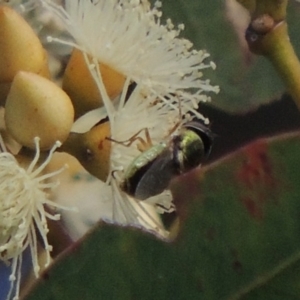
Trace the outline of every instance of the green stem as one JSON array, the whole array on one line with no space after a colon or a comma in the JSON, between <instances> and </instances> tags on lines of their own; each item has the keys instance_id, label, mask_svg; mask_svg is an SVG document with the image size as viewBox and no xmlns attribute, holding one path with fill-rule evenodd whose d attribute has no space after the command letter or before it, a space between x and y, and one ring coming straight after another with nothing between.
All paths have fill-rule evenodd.
<instances>
[{"instance_id":1,"label":"green stem","mask_svg":"<svg viewBox=\"0 0 300 300\"><path fill-rule=\"evenodd\" d=\"M282 22L278 24L277 23L276 27L262 38L260 45L261 54L265 55L272 63L284 82L288 90L300 111L300 64L292 45L289 39L287 25L285 22Z\"/></svg>"},{"instance_id":2,"label":"green stem","mask_svg":"<svg viewBox=\"0 0 300 300\"><path fill-rule=\"evenodd\" d=\"M256 0L237 0L238 4L239 3L248 10L249 10L250 13L254 12L256 5Z\"/></svg>"},{"instance_id":3,"label":"green stem","mask_svg":"<svg viewBox=\"0 0 300 300\"><path fill-rule=\"evenodd\" d=\"M281 21L285 19L286 17L286 10L288 1L286 0L257 0L256 2L256 6L254 14L254 17L257 16L261 15L266 14L270 15L274 20L276 23Z\"/></svg>"},{"instance_id":4,"label":"green stem","mask_svg":"<svg viewBox=\"0 0 300 300\"><path fill-rule=\"evenodd\" d=\"M269 59L285 84L289 93L290 93L298 108L300 111L300 64L289 38L287 25L285 19L288 0L255 0L255 8L253 12L249 9L251 16L251 22L246 33L246 38L251 51L256 54L263 55ZM246 2L248 6L252 3L250 0L236 0L246 6L243 2Z\"/></svg>"}]
</instances>

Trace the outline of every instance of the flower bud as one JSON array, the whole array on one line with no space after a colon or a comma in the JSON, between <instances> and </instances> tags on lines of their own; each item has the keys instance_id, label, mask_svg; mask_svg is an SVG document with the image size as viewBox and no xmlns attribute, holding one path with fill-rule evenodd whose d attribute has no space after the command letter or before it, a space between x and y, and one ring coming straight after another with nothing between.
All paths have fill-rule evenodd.
<instances>
[{"instance_id":1,"label":"flower bud","mask_svg":"<svg viewBox=\"0 0 300 300\"><path fill-rule=\"evenodd\" d=\"M30 71L49 78L49 71L47 63L47 55L34 31L19 14L9 7L5 6L0 6L0 67L0 103L5 101L10 85L14 77L19 70Z\"/></svg>"},{"instance_id":2,"label":"flower bud","mask_svg":"<svg viewBox=\"0 0 300 300\"><path fill-rule=\"evenodd\" d=\"M30 148L35 149L34 137L40 137L40 149L45 150L50 149L57 140L64 142L69 134L73 122L74 114L74 110L70 99L67 94L51 81L41 76L30 72L20 71L15 77L12 83L10 91L8 95L5 107L5 121L8 132L21 144Z\"/></svg>"},{"instance_id":3,"label":"flower bud","mask_svg":"<svg viewBox=\"0 0 300 300\"><path fill-rule=\"evenodd\" d=\"M87 66L83 55L81 51L77 49L74 49L66 69L63 80L63 88L71 98L74 106L76 119L87 112L103 105L102 99L98 88ZM109 97L113 99L121 93L125 81L125 77L116 71L104 64L99 64L103 82Z\"/></svg>"},{"instance_id":4,"label":"flower bud","mask_svg":"<svg viewBox=\"0 0 300 300\"><path fill-rule=\"evenodd\" d=\"M73 155L88 172L99 179L105 182L109 173L110 167L111 141L106 138L111 136L110 129L110 122L106 122L98 125L94 127L89 131L85 133L71 133L66 141L58 151L63 151Z\"/></svg>"}]
</instances>

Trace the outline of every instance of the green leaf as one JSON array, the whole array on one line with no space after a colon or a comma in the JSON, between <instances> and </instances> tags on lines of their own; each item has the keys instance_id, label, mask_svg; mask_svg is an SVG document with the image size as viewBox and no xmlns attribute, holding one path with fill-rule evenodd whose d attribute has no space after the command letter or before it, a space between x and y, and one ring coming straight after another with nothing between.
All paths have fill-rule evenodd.
<instances>
[{"instance_id":1,"label":"green leaf","mask_svg":"<svg viewBox=\"0 0 300 300\"><path fill-rule=\"evenodd\" d=\"M122 227L102 223L57 260L55 264L45 272L26 300L97 299L171 299L234 300L238 299L257 300L263 299L282 300L300 299L300 162L299 158L300 140L300 132L271 139L262 139L205 168L200 169L176 181L173 188L182 224L180 232L176 240L172 242L163 241L151 234L143 232L136 228Z\"/></svg>"},{"instance_id":2,"label":"green leaf","mask_svg":"<svg viewBox=\"0 0 300 300\"><path fill-rule=\"evenodd\" d=\"M270 62L266 58L250 54L247 49L247 45L241 45L236 32L226 16L225 4L224 0L207 1L183 0L163 0L163 6L164 16L172 18L175 24L184 23L186 28L182 35L191 40L194 44L196 49L205 49L211 54L211 58L216 64L218 68L214 71L204 71L205 78L209 78L214 85L219 85L222 91L217 95L212 95L212 100L211 105L232 113L243 113L254 109L261 105L280 98L280 95L286 90ZM294 1L290 1L288 13L288 22L290 30L291 40L294 45L297 52L300 53L299 29L300 27L300 5ZM246 20L244 27L241 31L242 37L248 25ZM240 13L236 13L236 18L240 18Z\"/></svg>"}]
</instances>

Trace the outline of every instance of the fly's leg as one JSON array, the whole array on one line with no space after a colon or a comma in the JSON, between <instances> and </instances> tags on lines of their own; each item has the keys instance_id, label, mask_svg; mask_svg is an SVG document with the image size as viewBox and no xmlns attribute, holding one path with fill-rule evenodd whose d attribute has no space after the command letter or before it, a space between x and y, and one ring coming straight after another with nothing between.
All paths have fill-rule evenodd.
<instances>
[{"instance_id":1,"label":"fly's leg","mask_svg":"<svg viewBox=\"0 0 300 300\"><path fill-rule=\"evenodd\" d=\"M106 138L106 139L111 141L122 145L126 147L130 147L133 143L137 141L138 142L137 147L139 151L143 152L153 146L148 128L144 128L140 130L129 139L124 141L118 141L114 139L107 137ZM145 138L143 138L140 136L139 136L144 130L145 132Z\"/></svg>"}]
</instances>

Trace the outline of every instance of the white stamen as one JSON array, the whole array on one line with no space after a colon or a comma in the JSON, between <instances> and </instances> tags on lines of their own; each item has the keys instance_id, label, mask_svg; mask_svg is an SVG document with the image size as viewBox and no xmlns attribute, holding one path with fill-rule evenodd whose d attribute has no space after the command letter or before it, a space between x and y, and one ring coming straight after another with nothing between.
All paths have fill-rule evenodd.
<instances>
[{"instance_id":1,"label":"white stamen","mask_svg":"<svg viewBox=\"0 0 300 300\"><path fill-rule=\"evenodd\" d=\"M51 259L50 254L52 247L48 244L47 235L48 231L47 218L55 220L59 219L58 214L54 215L48 212L45 207L46 205L56 208L63 208L50 200L47 191L57 187L57 182L43 182L64 171L65 167L52 173L40 175L50 161L54 152L62 143L56 142L50 151L47 158L38 168L37 165L40 158L39 138L34 139L36 150L35 156L27 169L22 168L14 156L8 152L4 152L5 147L1 135L0 138L2 151L0 154L0 187L1 191L0 200L0 229L1 233L0 240L0 259L6 262L11 262L11 273L10 277L11 285L7 298L10 299L14 290L14 295L13 299L18 299L21 276L22 253L29 245L33 267L36 277L40 269L38 261L36 229L37 229L43 241L47 257L47 264L49 264Z\"/></svg>"}]
</instances>

